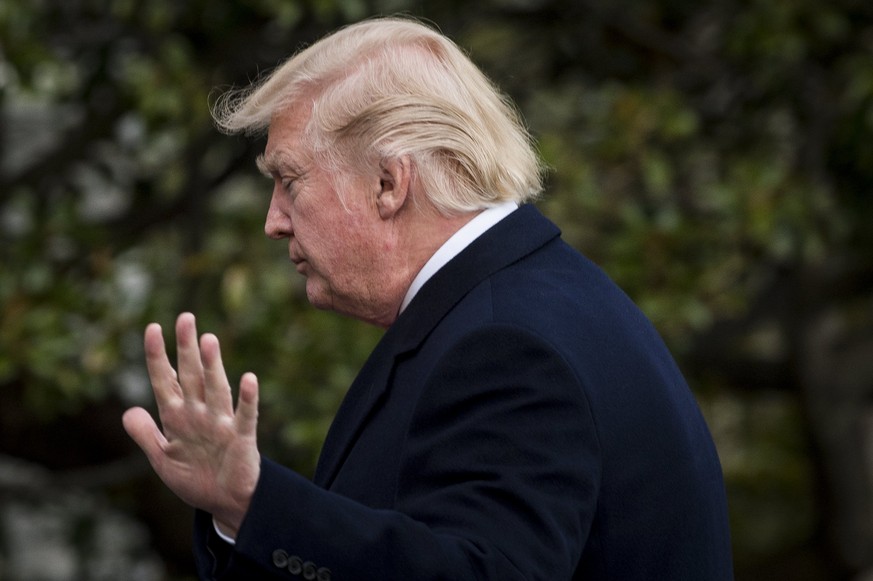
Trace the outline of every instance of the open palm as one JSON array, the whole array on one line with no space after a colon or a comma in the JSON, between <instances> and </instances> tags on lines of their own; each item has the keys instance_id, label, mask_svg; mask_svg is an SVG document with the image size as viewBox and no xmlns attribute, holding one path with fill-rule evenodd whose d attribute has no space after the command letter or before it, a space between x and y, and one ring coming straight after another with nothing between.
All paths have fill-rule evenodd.
<instances>
[{"instance_id":1,"label":"open palm","mask_svg":"<svg viewBox=\"0 0 873 581\"><path fill-rule=\"evenodd\" d=\"M231 389L222 363L218 338L206 333L198 340L194 315L186 313L179 316L176 325L178 373L168 359L161 327L153 322L145 331L146 360L163 431L148 412L141 408L132 408L125 413L123 420L126 431L144 451L157 474L172 491L188 504L211 513L224 532L235 535L245 515L260 472L260 458L256 441L258 389L256 376L248 372L241 379L237 407L234 411Z\"/></svg>"}]
</instances>

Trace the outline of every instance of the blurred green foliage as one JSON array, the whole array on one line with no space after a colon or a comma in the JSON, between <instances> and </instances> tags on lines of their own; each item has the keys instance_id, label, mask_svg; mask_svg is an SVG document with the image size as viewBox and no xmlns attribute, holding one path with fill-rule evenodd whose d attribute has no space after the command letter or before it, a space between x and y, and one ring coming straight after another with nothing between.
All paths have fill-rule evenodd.
<instances>
[{"instance_id":1,"label":"blurred green foliage","mask_svg":"<svg viewBox=\"0 0 873 581\"><path fill-rule=\"evenodd\" d=\"M221 136L211 126L208 101L225 88L246 84L328 30L369 15L402 12L429 19L455 40L517 101L550 168L549 191L540 206L562 226L566 239L603 266L655 322L686 370L716 436L729 486L739 578L838 579L873 563L853 558L833 531L849 526L827 510L848 472L830 459L836 446L858 446L858 440L836 440L826 429L828 408L814 405L823 389L835 388L848 403L873 398L873 370L858 368L841 384L823 380L839 359L818 342L823 318L851 323L833 344L861 349L873 334L873 228L873 8L863 0L719 0L705 4L683 0L494 0L479 2L408 0L66 0L4 0L0 5L0 260L0 450L58 470L94 465L133 453L117 415L126 405L150 403L140 337L146 323L158 320L169 335L177 312L194 311L201 330L218 334L231 380L250 370L258 373L262 388L261 445L265 452L308 475L337 404L381 331L310 307L284 247L261 235L269 188L252 163L263 141ZM111 418L97 443L70 455L70 443L36 446L53 425L101 425L101 413ZM858 542L873 546L873 532L866 528ZM857 498L857 507L873 506L868 496Z\"/></svg>"}]
</instances>

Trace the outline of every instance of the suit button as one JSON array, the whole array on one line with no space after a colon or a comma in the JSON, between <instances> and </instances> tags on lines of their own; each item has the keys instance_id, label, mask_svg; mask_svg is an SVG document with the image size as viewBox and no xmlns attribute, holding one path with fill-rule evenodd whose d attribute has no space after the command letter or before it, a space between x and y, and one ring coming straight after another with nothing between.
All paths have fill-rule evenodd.
<instances>
[{"instance_id":1,"label":"suit button","mask_svg":"<svg viewBox=\"0 0 873 581\"><path fill-rule=\"evenodd\" d=\"M308 581L312 581L316 579L317 569L313 562L308 561L303 564L302 575L304 579Z\"/></svg>"},{"instance_id":2,"label":"suit button","mask_svg":"<svg viewBox=\"0 0 873 581\"><path fill-rule=\"evenodd\" d=\"M300 557L296 556L292 556L288 558L287 567L288 571L294 575L299 575L303 570L303 563Z\"/></svg>"},{"instance_id":3,"label":"suit button","mask_svg":"<svg viewBox=\"0 0 873 581\"><path fill-rule=\"evenodd\" d=\"M276 567L281 568L285 568L288 564L288 555L285 551L281 549L277 549L272 553L272 557L273 563Z\"/></svg>"},{"instance_id":4,"label":"suit button","mask_svg":"<svg viewBox=\"0 0 873 581\"><path fill-rule=\"evenodd\" d=\"M317 581L331 581L331 572L327 567L322 567L317 570L317 575L316 577Z\"/></svg>"}]
</instances>

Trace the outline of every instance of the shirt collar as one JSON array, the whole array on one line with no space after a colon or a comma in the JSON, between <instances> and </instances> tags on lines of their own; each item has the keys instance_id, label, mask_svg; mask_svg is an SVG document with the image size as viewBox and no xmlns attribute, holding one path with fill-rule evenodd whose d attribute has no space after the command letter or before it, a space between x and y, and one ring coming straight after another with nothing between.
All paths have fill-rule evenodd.
<instances>
[{"instance_id":1,"label":"shirt collar","mask_svg":"<svg viewBox=\"0 0 873 581\"><path fill-rule=\"evenodd\" d=\"M476 239L493 226L518 208L516 202L505 202L496 206L485 209L457 231L441 246L425 264L413 280L405 296L400 308L401 314L417 293L431 277L453 258L462 251Z\"/></svg>"}]
</instances>

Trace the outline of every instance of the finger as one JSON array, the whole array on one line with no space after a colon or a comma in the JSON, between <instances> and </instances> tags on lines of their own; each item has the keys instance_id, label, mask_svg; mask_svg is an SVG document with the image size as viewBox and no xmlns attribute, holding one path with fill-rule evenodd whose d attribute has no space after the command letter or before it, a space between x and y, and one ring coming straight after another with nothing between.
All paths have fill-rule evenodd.
<instances>
[{"instance_id":1,"label":"finger","mask_svg":"<svg viewBox=\"0 0 873 581\"><path fill-rule=\"evenodd\" d=\"M233 407L231 390L221 357L220 346L217 336L211 334L205 334L201 337L200 344L205 380L204 398L208 408L215 412L229 416L233 415Z\"/></svg>"},{"instance_id":2,"label":"finger","mask_svg":"<svg viewBox=\"0 0 873 581\"><path fill-rule=\"evenodd\" d=\"M182 396L177 379L177 374L168 359L161 327L156 323L151 323L146 328L144 336L144 347L148 372L159 409L174 398Z\"/></svg>"},{"instance_id":3,"label":"finger","mask_svg":"<svg viewBox=\"0 0 873 581\"><path fill-rule=\"evenodd\" d=\"M256 376L252 373L245 373L241 379L237 407L235 417L235 421L238 433L243 436L256 437L258 413L258 381Z\"/></svg>"},{"instance_id":4,"label":"finger","mask_svg":"<svg viewBox=\"0 0 873 581\"><path fill-rule=\"evenodd\" d=\"M197 336L196 324L194 315L190 313L181 313L177 319L176 327L177 354L179 382L182 392L186 400L204 401L204 374Z\"/></svg>"},{"instance_id":5,"label":"finger","mask_svg":"<svg viewBox=\"0 0 873 581\"><path fill-rule=\"evenodd\" d=\"M143 450L153 467L158 471L167 441L148 412L141 408L136 407L127 410L123 415L122 420L125 430L138 446Z\"/></svg>"}]
</instances>

